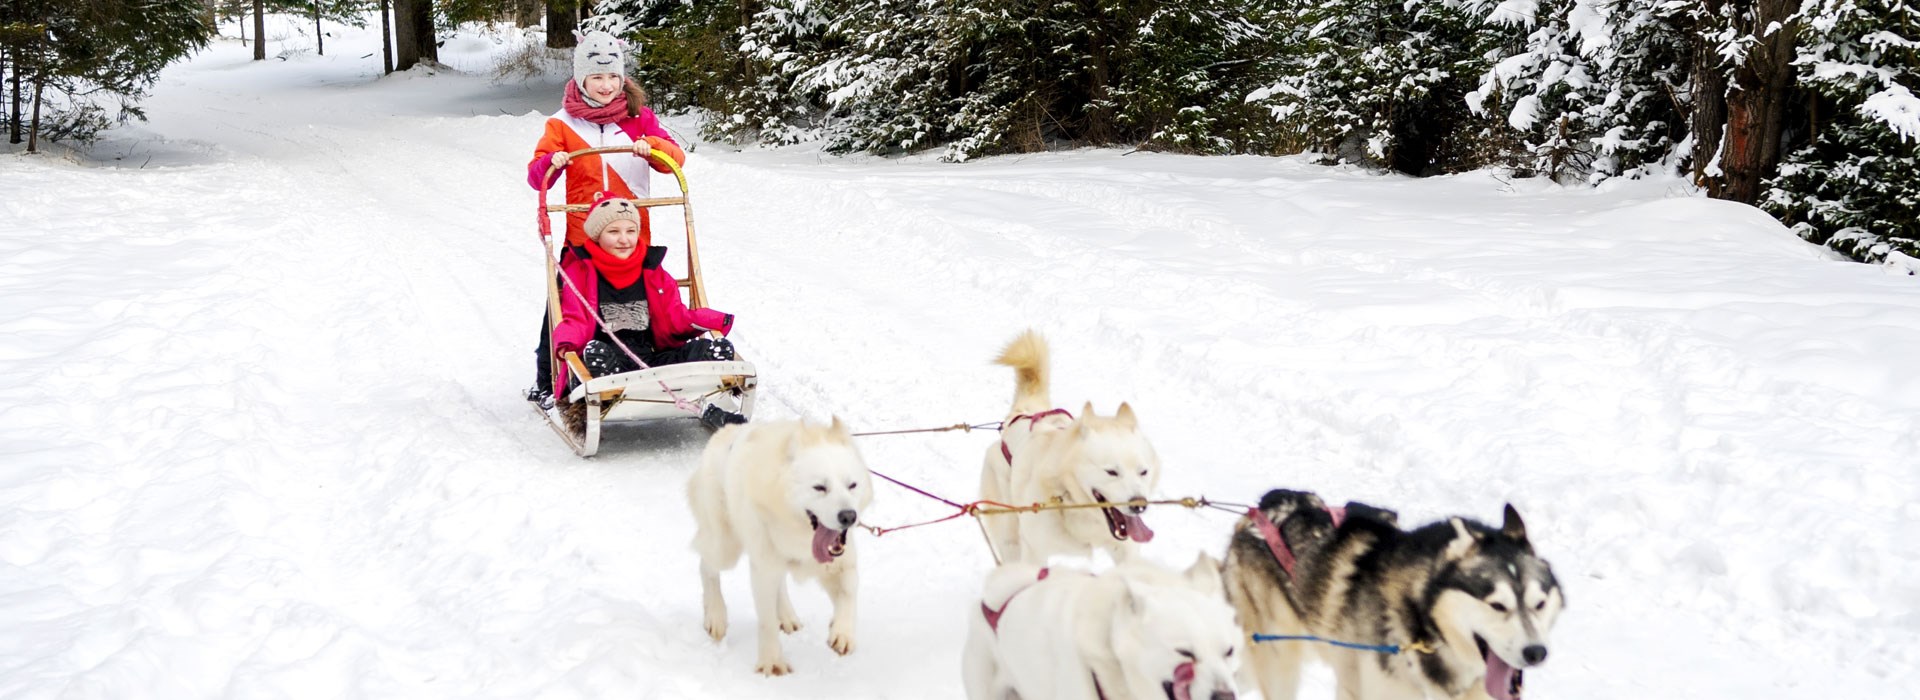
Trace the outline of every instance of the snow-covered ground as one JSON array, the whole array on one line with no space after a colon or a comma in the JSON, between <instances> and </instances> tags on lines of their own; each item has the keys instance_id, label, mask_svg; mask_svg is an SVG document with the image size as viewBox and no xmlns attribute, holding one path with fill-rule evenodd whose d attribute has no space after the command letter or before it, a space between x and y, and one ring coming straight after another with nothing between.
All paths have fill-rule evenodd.
<instances>
[{"instance_id":1,"label":"snow-covered ground","mask_svg":"<svg viewBox=\"0 0 1920 700\"><path fill-rule=\"evenodd\" d=\"M1548 665L1527 675L1530 698L1920 698L1920 283L1824 255L1754 209L1693 197L1674 181L1620 183L1599 191L1475 174L1415 181L1288 158L1201 158L1102 150L997 158L961 165L695 144L688 165L714 305L741 317L735 337L763 371L762 417L839 415L861 429L997 420L1013 380L987 359L1022 327L1042 328L1055 343L1057 401L1134 404L1170 469L1164 492L1244 502L1283 484L1397 507L1410 523L1457 513L1492 520L1512 501L1569 592ZM863 539L859 650L841 659L825 646L826 598L813 586L795 589L805 629L786 641L797 676L756 677L750 638L705 639L683 484L706 434L690 423L616 432L599 458L578 460L522 402L542 301L541 265L523 169L559 81L495 84L483 75L508 44L468 32L441 48L454 71L377 77L377 46L364 31L337 30L325 58L299 52L258 64L231 40L169 70L147 106L152 122L117 130L88 155L0 158L0 698L313 697L959 698L958 656L988 552L966 522ZM861 445L873 467L956 498L971 495L988 434L869 438ZM1222 549L1233 518L1216 512L1155 511L1150 557L1173 564ZM945 514L938 504L887 486L866 519L885 526ZM753 620L743 569L726 579L737 632ZM1331 696L1323 673L1309 696Z\"/></svg>"}]
</instances>

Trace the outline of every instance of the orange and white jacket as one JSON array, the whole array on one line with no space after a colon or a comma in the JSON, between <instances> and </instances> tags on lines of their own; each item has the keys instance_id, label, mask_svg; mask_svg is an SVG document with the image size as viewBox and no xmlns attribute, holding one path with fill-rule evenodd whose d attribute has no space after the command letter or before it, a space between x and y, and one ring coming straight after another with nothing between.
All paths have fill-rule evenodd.
<instances>
[{"instance_id":1,"label":"orange and white jacket","mask_svg":"<svg viewBox=\"0 0 1920 700\"><path fill-rule=\"evenodd\" d=\"M609 146L629 146L643 139L654 150L674 159L676 165L685 166L685 153L660 125L657 117L650 109L641 108L638 115L609 124L596 124L569 114L563 109L548 119L529 166L528 181L535 189L549 189L561 176L546 178L554 153ZM632 156L610 154L604 157L592 155L570 160L562 173L566 180L565 201L569 203L591 203L599 192L610 191L629 199L648 198L650 189L648 167L663 173L671 172L666 166ZM587 239L583 229L586 211L567 214L566 243L570 246L583 245ZM650 235L650 219L646 208L641 210L641 228Z\"/></svg>"}]
</instances>

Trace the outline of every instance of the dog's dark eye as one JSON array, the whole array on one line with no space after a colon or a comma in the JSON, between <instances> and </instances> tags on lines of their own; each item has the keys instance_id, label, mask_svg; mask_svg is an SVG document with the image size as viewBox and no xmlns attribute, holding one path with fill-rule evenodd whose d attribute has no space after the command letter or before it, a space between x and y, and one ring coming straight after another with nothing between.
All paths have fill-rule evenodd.
<instances>
[{"instance_id":1,"label":"dog's dark eye","mask_svg":"<svg viewBox=\"0 0 1920 700\"><path fill-rule=\"evenodd\" d=\"M1140 472L1140 476L1144 476L1143 477L1148 475L1148 470L1143 468Z\"/></svg>"},{"instance_id":2,"label":"dog's dark eye","mask_svg":"<svg viewBox=\"0 0 1920 700\"><path fill-rule=\"evenodd\" d=\"M1224 652L1224 657L1230 658L1234 655L1235 649L1230 647Z\"/></svg>"},{"instance_id":3,"label":"dog's dark eye","mask_svg":"<svg viewBox=\"0 0 1920 700\"><path fill-rule=\"evenodd\" d=\"M1501 613L1509 612L1507 606L1501 603L1496 602L1490 603L1490 607L1495 611Z\"/></svg>"},{"instance_id":4,"label":"dog's dark eye","mask_svg":"<svg viewBox=\"0 0 1920 700\"><path fill-rule=\"evenodd\" d=\"M1195 659L1194 654L1190 650L1180 649L1181 650L1176 650L1179 654L1190 661Z\"/></svg>"},{"instance_id":5,"label":"dog's dark eye","mask_svg":"<svg viewBox=\"0 0 1920 700\"><path fill-rule=\"evenodd\" d=\"M858 482L848 483L848 490L857 490Z\"/></svg>"},{"instance_id":6,"label":"dog's dark eye","mask_svg":"<svg viewBox=\"0 0 1920 700\"><path fill-rule=\"evenodd\" d=\"M1538 611L1544 610L1545 602L1543 599L1541 602L1537 603L1534 607L1535 610Z\"/></svg>"},{"instance_id":7,"label":"dog's dark eye","mask_svg":"<svg viewBox=\"0 0 1920 700\"><path fill-rule=\"evenodd\" d=\"M826 493L828 490L825 485L816 485L814 488L815 491L821 493Z\"/></svg>"},{"instance_id":8,"label":"dog's dark eye","mask_svg":"<svg viewBox=\"0 0 1920 700\"><path fill-rule=\"evenodd\" d=\"M1118 472L1114 469L1109 469L1105 471L1109 476L1113 476L1118 477Z\"/></svg>"}]
</instances>

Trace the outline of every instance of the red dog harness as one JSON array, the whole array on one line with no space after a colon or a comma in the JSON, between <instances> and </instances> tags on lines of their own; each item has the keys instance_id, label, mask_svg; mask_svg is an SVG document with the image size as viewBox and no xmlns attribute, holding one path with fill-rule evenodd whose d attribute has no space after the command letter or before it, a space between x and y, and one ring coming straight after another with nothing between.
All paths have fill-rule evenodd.
<instances>
[{"instance_id":1,"label":"red dog harness","mask_svg":"<svg viewBox=\"0 0 1920 700\"><path fill-rule=\"evenodd\" d=\"M1005 609L1018 594L1027 589L1023 587L1008 597L999 610L993 609L984 602L981 603L983 615L991 630L996 634L999 621ZM1049 573L1049 568L1041 568L1038 573L1035 583L1048 577Z\"/></svg>"},{"instance_id":2,"label":"red dog harness","mask_svg":"<svg viewBox=\"0 0 1920 700\"><path fill-rule=\"evenodd\" d=\"M1005 431L1012 428L1014 424L1024 419L1028 421L1030 433L1032 428L1040 419L1053 415L1065 415L1070 419L1074 418L1067 409L1059 408L1032 414L1021 414L1008 419L1003 425L1002 432L1003 436ZM1013 458L1010 448L1003 437L1000 443L1000 449L1010 466Z\"/></svg>"},{"instance_id":3,"label":"red dog harness","mask_svg":"<svg viewBox=\"0 0 1920 700\"><path fill-rule=\"evenodd\" d=\"M1258 528L1270 551L1288 576L1292 578L1297 561L1276 525L1257 508L1250 508L1248 516ZM1332 518L1336 528L1340 526L1345 517L1345 508L1328 508L1327 511Z\"/></svg>"},{"instance_id":4,"label":"red dog harness","mask_svg":"<svg viewBox=\"0 0 1920 700\"><path fill-rule=\"evenodd\" d=\"M1174 676L1176 694L1179 700L1190 700L1190 687L1194 677L1193 662L1189 661L1176 666ZM992 631L997 634L998 624L1007 606L1011 604L1012 600L1028 587L1023 587L1017 590L1004 601L1000 609L996 610L982 601L981 605L983 616ZM1098 700L1106 700L1106 696L1096 673L1092 678ZM1044 580L1050 575L1050 568L1042 568L1038 572L1034 583Z\"/></svg>"},{"instance_id":5,"label":"red dog harness","mask_svg":"<svg viewBox=\"0 0 1920 700\"><path fill-rule=\"evenodd\" d=\"M1176 693L1181 700L1189 700L1188 689L1192 682L1194 675L1191 661L1178 665L1175 669L1174 678ZM982 601L981 605L983 616L992 631L997 634L998 624L1006 608L1027 587L1023 587L1011 594L997 611ZM1092 678L1098 700L1107 700L1104 690L1096 673ZM1042 568L1037 573L1035 583L1047 579L1050 573L1050 568Z\"/></svg>"}]
</instances>

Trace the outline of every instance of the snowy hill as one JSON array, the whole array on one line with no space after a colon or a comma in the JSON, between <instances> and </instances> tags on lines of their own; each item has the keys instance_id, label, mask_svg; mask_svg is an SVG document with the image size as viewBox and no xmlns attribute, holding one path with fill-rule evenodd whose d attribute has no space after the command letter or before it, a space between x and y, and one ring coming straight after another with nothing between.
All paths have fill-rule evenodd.
<instances>
[{"instance_id":1,"label":"snowy hill","mask_svg":"<svg viewBox=\"0 0 1920 700\"><path fill-rule=\"evenodd\" d=\"M762 370L762 417L838 415L862 430L998 420L1013 379L987 359L1022 327L1042 328L1055 344L1057 401L1132 402L1169 469L1164 492L1246 502L1279 485L1394 506L1413 523L1458 513L1491 520L1511 501L1569 592L1550 663L1527 676L1529 697L1914 698L1920 652L1920 288L1909 278L1834 259L1751 208L1693 197L1677 181L1623 182L1599 191L1477 174L1419 181L1282 158L1199 158L1099 150L949 164L696 144L687 166L714 306L739 315L736 339ZM118 130L84 157L0 156L0 656L0 697L334 697L957 698L963 626L990 560L976 530L965 522L864 539L859 651L840 659L825 647L826 599L813 587L795 589L804 629L786 642L797 676L757 678L750 641L705 639L683 484L706 434L692 424L615 432L597 459L577 460L521 400L544 298L525 165L559 83L495 84L481 76L509 44L472 33L442 48L453 69L379 77L367 34L341 30L326 55L251 63L249 48L227 41L170 70L147 105L152 122ZM860 445L874 468L946 495L971 496L989 435L874 437ZM1150 557L1173 564L1225 548L1230 515L1156 510ZM888 526L944 514L939 504L885 486L866 520ZM729 595L747 601L744 573L726 578ZM1322 675L1307 696L1332 695Z\"/></svg>"}]
</instances>

